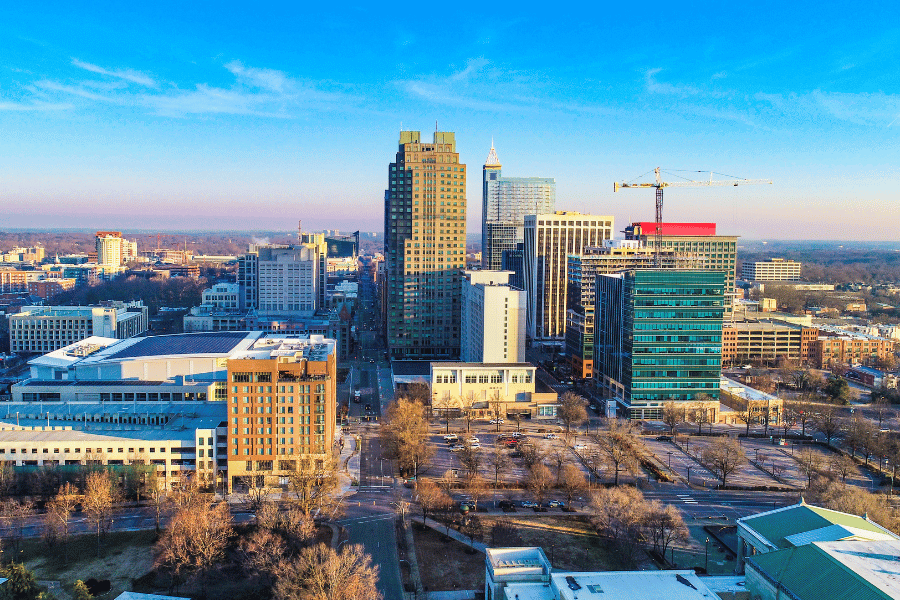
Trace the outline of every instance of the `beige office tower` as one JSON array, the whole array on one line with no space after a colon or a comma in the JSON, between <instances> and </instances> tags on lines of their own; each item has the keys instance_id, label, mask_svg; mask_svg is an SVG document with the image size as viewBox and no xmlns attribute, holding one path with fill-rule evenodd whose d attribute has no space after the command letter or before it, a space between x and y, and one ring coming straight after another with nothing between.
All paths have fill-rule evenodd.
<instances>
[{"instance_id":1,"label":"beige office tower","mask_svg":"<svg viewBox=\"0 0 900 600\"><path fill-rule=\"evenodd\" d=\"M585 248L603 245L604 240L611 239L614 220L612 216L600 216L558 211L554 213L526 216L524 220L524 280L528 303L527 316L527 333L532 340L562 340L565 334L567 308L566 304L567 258L568 254L580 254Z\"/></svg>"},{"instance_id":2,"label":"beige office tower","mask_svg":"<svg viewBox=\"0 0 900 600\"><path fill-rule=\"evenodd\" d=\"M391 357L397 359L458 359L460 351L461 283L465 265L466 217L466 167L460 161L455 145L455 133L436 131L432 142L424 142L419 131L401 131L396 160L389 167L389 187L385 192L385 252L387 267L386 278L386 331Z\"/></svg>"}]
</instances>

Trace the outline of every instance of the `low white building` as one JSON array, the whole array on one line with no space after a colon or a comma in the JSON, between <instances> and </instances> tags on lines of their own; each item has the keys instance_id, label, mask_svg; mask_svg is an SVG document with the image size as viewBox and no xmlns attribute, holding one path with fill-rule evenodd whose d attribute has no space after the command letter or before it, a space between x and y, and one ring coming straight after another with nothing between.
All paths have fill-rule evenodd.
<instances>
[{"instance_id":1,"label":"low white building","mask_svg":"<svg viewBox=\"0 0 900 600\"><path fill-rule=\"evenodd\" d=\"M492 417L496 407L505 418L555 418L558 399L557 393L535 393L536 367L529 363L490 363L432 362L431 367L430 383L434 410L458 415L464 410L473 410L476 417ZM492 405L499 402L498 407Z\"/></svg>"},{"instance_id":2,"label":"low white building","mask_svg":"<svg viewBox=\"0 0 900 600\"><path fill-rule=\"evenodd\" d=\"M599 600L716 600L720 597L692 570L579 572L553 571L542 549L538 547L517 548L487 548L486 553L485 600L586 600L595 598Z\"/></svg>"}]
</instances>

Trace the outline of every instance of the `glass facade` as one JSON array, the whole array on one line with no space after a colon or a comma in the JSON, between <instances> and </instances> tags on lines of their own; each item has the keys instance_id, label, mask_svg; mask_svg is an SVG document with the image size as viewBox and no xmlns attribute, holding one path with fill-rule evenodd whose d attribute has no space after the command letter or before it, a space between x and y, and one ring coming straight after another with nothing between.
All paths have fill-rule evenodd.
<instances>
[{"instance_id":1,"label":"glass facade","mask_svg":"<svg viewBox=\"0 0 900 600\"><path fill-rule=\"evenodd\" d=\"M664 402L692 402L705 393L711 401L718 399L721 370L722 324L724 305L724 274L720 272L672 270L632 270L616 275L600 275L597 280L597 324L595 360L595 376L604 394L619 401L631 418L659 419Z\"/></svg>"}]
</instances>

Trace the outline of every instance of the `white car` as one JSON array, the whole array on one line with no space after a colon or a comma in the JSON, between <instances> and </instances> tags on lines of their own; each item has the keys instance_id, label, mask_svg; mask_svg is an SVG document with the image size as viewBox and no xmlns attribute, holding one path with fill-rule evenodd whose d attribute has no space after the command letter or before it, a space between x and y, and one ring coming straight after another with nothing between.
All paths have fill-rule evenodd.
<instances>
[{"instance_id":1,"label":"white car","mask_svg":"<svg viewBox=\"0 0 900 600\"><path fill-rule=\"evenodd\" d=\"M457 452L462 451L464 447L460 445L456 445L449 448L449 451L452 452Z\"/></svg>"},{"instance_id":2,"label":"white car","mask_svg":"<svg viewBox=\"0 0 900 600\"><path fill-rule=\"evenodd\" d=\"M576 444L574 447L575 450L587 450L588 446L585 444Z\"/></svg>"},{"instance_id":3,"label":"white car","mask_svg":"<svg viewBox=\"0 0 900 600\"><path fill-rule=\"evenodd\" d=\"M470 444L479 444L480 442L480 440L476 437L472 437L466 440L466 443Z\"/></svg>"},{"instance_id":4,"label":"white car","mask_svg":"<svg viewBox=\"0 0 900 600\"><path fill-rule=\"evenodd\" d=\"M450 442L454 442L458 440L458 436L455 434L447 434L443 436L444 440L449 443Z\"/></svg>"},{"instance_id":5,"label":"white car","mask_svg":"<svg viewBox=\"0 0 900 600\"><path fill-rule=\"evenodd\" d=\"M559 439L559 435L553 433L549 433L545 435L545 439L552 440L554 440Z\"/></svg>"},{"instance_id":6,"label":"white car","mask_svg":"<svg viewBox=\"0 0 900 600\"><path fill-rule=\"evenodd\" d=\"M472 443L468 444L468 448L473 449L478 449L480 448L480 444L476 442L474 443Z\"/></svg>"},{"instance_id":7,"label":"white car","mask_svg":"<svg viewBox=\"0 0 900 600\"><path fill-rule=\"evenodd\" d=\"M490 420L490 424L494 425L499 424L504 424L504 419L500 418L501 419L494 419Z\"/></svg>"}]
</instances>

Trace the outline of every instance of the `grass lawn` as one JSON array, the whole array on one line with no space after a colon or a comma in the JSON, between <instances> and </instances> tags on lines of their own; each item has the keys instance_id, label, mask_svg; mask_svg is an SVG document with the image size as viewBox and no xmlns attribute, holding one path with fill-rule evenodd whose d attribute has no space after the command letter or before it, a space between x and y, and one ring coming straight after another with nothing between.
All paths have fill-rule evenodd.
<instances>
[{"instance_id":1,"label":"grass lawn","mask_svg":"<svg viewBox=\"0 0 900 600\"><path fill-rule=\"evenodd\" d=\"M102 558L97 559L96 537L92 535L72 536L68 543L68 564L63 561L63 547L60 542L50 549L43 541L35 539L22 541L16 560L24 562L29 569L33 570L37 579L61 581L64 590L70 593L75 580L94 578L99 580L110 579L111 591L108 597L115 598L119 593L132 589L132 580L141 577L152 569L153 559L152 547L156 540L156 533L151 531L109 533L103 543ZM8 547L4 550L7 556L16 553L14 548Z\"/></svg>"}]
</instances>

